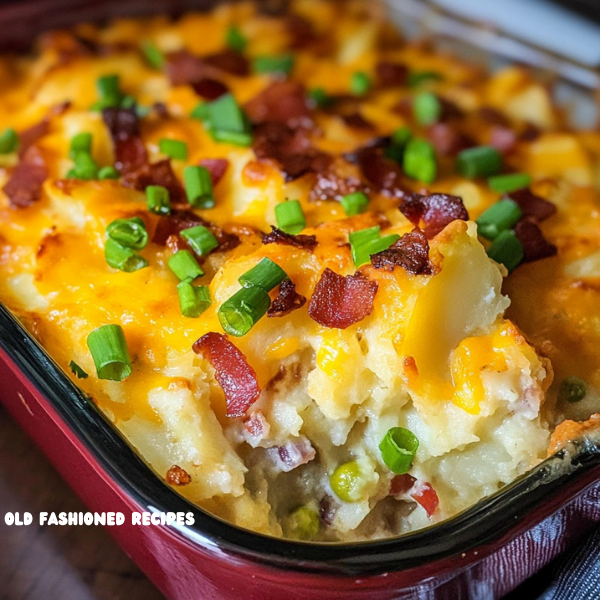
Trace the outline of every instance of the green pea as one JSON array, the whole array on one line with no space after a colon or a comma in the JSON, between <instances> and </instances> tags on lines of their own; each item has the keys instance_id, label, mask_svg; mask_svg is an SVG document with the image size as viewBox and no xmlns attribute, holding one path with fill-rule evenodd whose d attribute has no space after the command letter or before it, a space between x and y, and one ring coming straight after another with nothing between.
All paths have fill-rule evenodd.
<instances>
[{"instance_id":1,"label":"green pea","mask_svg":"<svg viewBox=\"0 0 600 600\"><path fill-rule=\"evenodd\" d=\"M363 500L366 483L366 479L357 461L351 461L338 466L330 478L330 485L333 492L342 500L346 502L355 502Z\"/></svg>"},{"instance_id":2,"label":"green pea","mask_svg":"<svg viewBox=\"0 0 600 600\"><path fill-rule=\"evenodd\" d=\"M310 540L315 538L319 532L320 524L319 516L316 511L306 506L300 506L291 512L287 521L288 533L291 537L302 540Z\"/></svg>"},{"instance_id":3,"label":"green pea","mask_svg":"<svg viewBox=\"0 0 600 600\"><path fill-rule=\"evenodd\" d=\"M558 395L559 401L565 401L573 403L581 401L586 395L586 385L584 381L577 377L572 376L564 379L560 385Z\"/></svg>"}]
</instances>

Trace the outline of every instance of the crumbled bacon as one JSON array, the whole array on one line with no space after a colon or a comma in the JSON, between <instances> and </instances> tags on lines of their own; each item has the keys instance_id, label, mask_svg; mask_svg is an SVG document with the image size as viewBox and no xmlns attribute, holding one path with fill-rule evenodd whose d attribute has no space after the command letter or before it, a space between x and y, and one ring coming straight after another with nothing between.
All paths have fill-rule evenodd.
<instances>
[{"instance_id":1,"label":"crumbled bacon","mask_svg":"<svg viewBox=\"0 0 600 600\"><path fill-rule=\"evenodd\" d=\"M285 280L280 284L277 297L273 300L267 314L268 317L282 317L302 307L306 302L306 297L297 293L295 288L295 284L290 280Z\"/></svg>"},{"instance_id":2,"label":"crumbled bacon","mask_svg":"<svg viewBox=\"0 0 600 600\"><path fill-rule=\"evenodd\" d=\"M444 122L438 122L428 128L427 133L427 138L433 145L438 154L444 156L450 156L475 145L475 141L463 134L455 127L452 124Z\"/></svg>"},{"instance_id":3,"label":"crumbled bacon","mask_svg":"<svg viewBox=\"0 0 600 600\"><path fill-rule=\"evenodd\" d=\"M359 191L363 190L363 185L358 175L358 169L353 165L340 159L332 159L326 168L316 172L316 182L311 191L310 196L310 201L323 200L335 200L340 201L343 196Z\"/></svg>"},{"instance_id":4,"label":"crumbled bacon","mask_svg":"<svg viewBox=\"0 0 600 600\"><path fill-rule=\"evenodd\" d=\"M333 497L329 495L324 495L319 502L319 513L320 519L323 523L330 526L333 522L337 511L337 507Z\"/></svg>"},{"instance_id":5,"label":"crumbled bacon","mask_svg":"<svg viewBox=\"0 0 600 600\"><path fill-rule=\"evenodd\" d=\"M250 65L248 59L242 54L231 49L227 49L217 53L202 57L202 60L205 64L218 70L233 75L244 77L250 74Z\"/></svg>"},{"instance_id":6,"label":"crumbled bacon","mask_svg":"<svg viewBox=\"0 0 600 600\"><path fill-rule=\"evenodd\" d=\"M380 61L376 66L376 73L378 81L382 87L392 87L405 85L408 75L408 67L402 63L387 61Z\"/></svg>"},{"instance_id":7,"label":"crumbled bacon","mask_svg":"<svg viewBox=\"0 0 600 600\"><path fill-rule=\"evenodd\" d=\"M172 465L169 469L166 474L165 478L166 482L172 485L180 486L189 484L192 480L191 476L182 468L177 465Z\"/></svg>"},{"instance_id":8,"label":"crumbled bacon","mask_svg":"<svg viewBox=\"0 0 600 600\"><path fill-rule=\"evenodd\" d=\"M539 127L538 127L532 123L528 122L519 136L519 139L523 141L530 142L534 141L539 138L542 132Z\"/></svg>"},{"instance_id":9,"label":"crumbled bacon","mask_svg":"<svg viewBox=\"0 0 600 600\"><path fill-rule=\"evenodd\" d=\"M497 110L491 107L487 106L482 106L478 111L480 118L484 121L493 125L500 125L504 127L509 127L510 124L509 121L504 114Z\"/></svg>"},{"instance_id":10,"label":"crumbled bacon","mask_svg":"<svg viewBox=\"0 0 600 600\"><path fill-rule=\"evenodd\" d=\"M251 121L255 124L270 122L282 123L292 128L302 125L310 124L310 112L306 100L305 88L297 81L285 80L283 81L274 81L245 105L245 111Z\"/></svg>"},{"instance_id":11,"label":"crumbled bacon","mask_svg":"<svg viewBox=\"0 0 600 600\"><path fill-rule=\"evenodd\" d=\"M350 127L356 129L369 130L373 130L374 128L373 124L367 120L358 112L348 114L340 116L345 124Z\"/></svg>"},{"instance_id":12,"label":"crumbled bacon","mask_svg":"<svg viewBox=\"0 0 600 600\"><path fill-rule=\"evenodd\" d=\"M413 487L417 480L414 477L407 473L403 474L394 476L390 483L390 488L389 495L401 495L407 493Z\"/></svg>"},{"instance_id":13,"label":"crumbled bacon","mask_svg":"<svg viewBox=\"0 0 600 600\"><path fill-rule=\"evenodd\" d=\"M309 462L315 458L316 452L308 439L304 436L301 436L295 440L291 440L287 442L282 446L270 449L270 453L274 460L279 470L283 472L288 472L300 466Z\"/></svg>"},{"instance_id":14,"label":"crumbled bacon","mask_svg":"<svg viewBox=\"0 0 600 600\"><path fill-rule=\"evenodd\" d=\"M310 317L320 324L326 327L344 329L362 320L372 312L374 299L378 289L378 284L359 274L344 277L328 268L326 268L316 286L308 308Z\"/></svg>"},{"instance_id":15,"label":"crumbled bacon","mask_svg":"<svg viewBox=\"0 0 600 600\"><path fill-rule=\"evenodd\" d=\"M557 247L553 244L545 239L539 227L535 221L529 218L520 220L515 227L515 233L522 245L524 250L524 262L531 262L552 256L557 253Z\"/></svg>"},{"instance_id":16,"label":"crumbled bacon","mask_svg":"<svg viewBox=\"0 0 600 600\"><path fill-rule=\"evenodd\" d=\"M552 203L536 195L528 188L524 188L509 193L508 196L519 205L524 217L529 218L538 223L541 222L556 213L556 206Z\"/></svg>"},{"instance_id":17,"label":"crumbled bacon","mask_svg":"<svg viewBox=\"0 0 600 600\"><path fill-rule=\"evenodd\" d=\"M185 193L183 188L172 169L170 159L165 159L152 164L145 164L136 170L129 172L123 176L122 183L124 186L143 191L150 185L158 185L166 188L169 192L171 202L177 204L185 201Z\"/></svg>"},{"instance_id":18,"label":"crumbled bacon","mask_svg":"<svg viewBox=\"0 0 600 600\"><path fill-rule=\"evenodd\" d=\"M424 508L428 516L431 517L436 511L439 505L439 498L433 487L427 482L423 483L417 483L410 494L411 497Z\"/></svg>"},{"instance_id":19,"label":"crumbled bacon","mask_svg":"<svg viewBox=\"0 0 600 600\"><path fill-rule=\"evenodd\" d=\"M215 377L224 392L227 406L226 415L231 418L243 416L251 405L257 400L261 393L261 389L258 383L255 371L248 363L246 358L238 348L228 340L225 335L213 332L209 332L197 340L193 346L193 351L200 355L212 365L215 371Z\"/></svg>"},{"instance_id":20,"label":"crumbled bacon","mask_svg":"<svg viewBox=\"0 0 600 600\"><path fill-rule=\"evenodd\" d=\"M103 120L108 128L114 145L115 159L115 167L123 176L144 166L148 161L147 151L141 138L138 117L134 109L107 108L102 111Z\"/></svg>"},{"instance_id":21,"label":"crumbled bacon","mask_svg":"<svg viewBox=\"0 0 600 600\"><path fill-rule=\"evenodd\" d=\"M44 119L19 133L19 155L23 156L27 149L39 139L44 136L49 132L50 125L50 121L48 117L45 117Z\"/></svg>"},{"instance_id":22,"label":"crumbled bacon","mask_svg":"<svg viewBox=\"0 0 600 600\"><path fill-rule=\"evenodd\" d=\"M173 86L193 83L200 80L205 77L209 76L205 63L198 57L191 54L186 50L180 50L166 55L165 67L167 76Z\"/></svg>"},{"instance_id":23,"label":"crumbled bacon","mask_svg":"<svg viewBox=\"0 0 600 600\"><path fill-rule=\"evenodd\" d=\"M214 100L227 93L229 90L227 86L218 80L209 77L205 77L195 81L191 84L196 94L209 101Z\"/></svg>"},{"instance_id":24,"label":"crumbled bacon","mask_svg":"<svg viewBox=\"0 0 600 600\"><path fill-rule=\"evenodd\" d=\"M312 24L308 19L296 14L291 14L286 16L285 25L291 38L290 47L293 50L306 48L318 38Z\"/></svg>"},{"instance_id":25,"label":"crumbled bacon","mask_svg":"<svg viewBox=\"0 0 600 600\"><path fill-rule=\"evenodd\" d=\"M227 159L215 158L208 158L204 159L201 159L198 164L206 168L210 172L211 180L214 187L220 182L224 175L229 165L229 161Z\"/></svg>"},{"instance_id":26,"label":"crumbled bacon","mask_svg":"<svg viewBox=\"0 0 600 600\"><path fill-rule=\"evenodd\" d=\"M271 225L272 231L264 236L262 240L262 244L270 244L272 243L284 245L288 245L312 251L316 247L317 243L316 236L312 235L301 235L303 234L293 235L289 234Z\"/></svg>"},{"instance_id":27,"label":"crumbled bacon","mask_svg":"<svg viewBox=\"0 0 600 600\"><path fill-rule=\"evenodd\" d=\"M6 195L12 208L24 208L29 206L40 199L43 184L48 175L46 163L39 149L35 146L30 146L20 159L3 188Z\"/></svg>"},{"instance_id":28,"label":"crumbled bacon","mask_svg":"<svg viewBox=\"0 0 600 600\"><path fill-rule=\"evenodd\" d=\"M426 237L424 233L418 229L414 229L413 231L405 234L389 248L377 254L371 255L371 262L375 268L392 271L397 265L403 268L410 274L421 274L430 275L432 272L432 265L429 259L429 245Z\"/></svg>"},{"instance_id":29,"label":"crumbled bacon","mask_svg":"<svg viewBox=\"0 0 600 600\"><path fill-rule=\"evenodd\" d=\"M441 231L451 222L455 220L468 220L468 214L460 197L440 193L428 195L423 195L416 193L411 193L402 199L399 209L409 221L418 227L422 220L424 225L423 229L426 236L430 239L436 235Z\"/></svg>"},{"instance_id":30,"label":"crumbled bacon","mask_svg":"<svg viewBox=\"0 0 600 600\"><path fill-rule=\"evenodd\" d=\"M357 164L358 164L365 179L377 190L391 196L402 197L405 195L406 191L400 183L403 177L403 172L397 163L385 156L382 148L377 146L369 146L358 150L355 155Z\"/></svg>"}]
</instances>

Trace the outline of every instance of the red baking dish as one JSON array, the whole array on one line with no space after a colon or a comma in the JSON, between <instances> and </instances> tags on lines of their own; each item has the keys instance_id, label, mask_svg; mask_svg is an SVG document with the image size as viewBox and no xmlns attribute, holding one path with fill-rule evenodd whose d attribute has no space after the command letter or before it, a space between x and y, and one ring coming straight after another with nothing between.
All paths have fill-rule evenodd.
<instances>
[{"instance_id":1,"label":"red baking dish","mask_svg":"<svg viewBox=\"0 0 600 600\"><path fill-rule=\"evenodd\" d=\"M600 519L600 440L588 439L572 444L516 481L466 511L438 525L393 539L349 544L304 543L271 538L237 528L195 507L162 482L96 407L66 376L13 315L0 303L0 398L25 431L35 440L92 512L124 512L125 524L108 528L115 539L168 598L179 600L194 598L229 600L299 600L445 598L475 597L496 598L505 594L572 545ZM111 15L153 12L202 4L182 2L89 2L62 0L55 2L27 2L0 8L0 23L3 27L2 49L25 46L42 27L67 25L85 19L98 19ZM131 512L192 512L194 525L131 525Z\"/></svg>"}]
</instances>

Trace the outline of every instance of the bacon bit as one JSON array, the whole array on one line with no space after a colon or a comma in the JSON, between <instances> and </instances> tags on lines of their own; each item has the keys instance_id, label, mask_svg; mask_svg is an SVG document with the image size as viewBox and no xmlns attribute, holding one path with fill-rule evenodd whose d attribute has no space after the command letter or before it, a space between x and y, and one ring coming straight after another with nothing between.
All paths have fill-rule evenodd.
<instances>
[{"instance_id":1,"label":"bacon bit","mask_svg":"<svg viewBox=\"0 0 600 600\"><path fill-rule=\"evenodd\" d=\"M182 468L177 465L172 465L169 469L166 474L165 478L166 482L172 485L180 486L189 484L192 480L191 476Z\"/></svg>"},{"instance_id":2,"label":"bacon bit","mask_svg":"<svg viewBox=\"0 0 600 600\"><path fill-rule=\"evenodd\" d=\"M424 223L424 232L428 239L432 238L445 228L449 223L455 220L468 220L469 216L461 198L456 196L438 193L439 194L423 195L416 193L412 193L403 198L399 208L406 218L418 227L421 221Z\"/></svg>"},{"instance_id":3,"label":"bacon bit","mask_svg":"<svg viewBox=\"0 0 600 600\"><path fill-rule=\"evenodd\" d=\"M162 118L168 118L169 116L169 111L167 105L163 102L156 102L153 104L153 108L157 115L158 116Z\"/></svg>"},{"instance_id":4,"label":"bacon bit","mask_svg":"<svg viewBox=\"0 0 600 600\"><path fill-rule=\"evenodd\" d=\"M475 145L474 140L458 131L455 127L448 123L442 122L438 122L428 128L427 133L427 138L433 145L437 153L443 156L449 156L454 155L463 150Z\"/></svg>"},{"instance_id":5,"label":"bacon bit","mask_svg":"<svg viewBox=\"0 0 600 600\"><path fill-rule=\"evenodd\" d=\"M479 109L478 113L481 119L486 122L495 125L499 125L508 128L510 123L504 114L497 110L488 106L484 106Z\"/></svg>"},{"instance_id":6,"label":"bacon bit","mask_svg":"<svg viewBox=\"0 0 600 600\"><path fill-rule=\"evenodd\" d=\"M374 130L374 125L364 118L359 112L349 114L340 116L346 125L352 128L366 130Z\"/></svg>"},{"instance_id":7,"label":"bacon bit","mask_svg":"<svg viewBox=\"0 0 600 600\"><path fill-rule=\"evenodd\" d=\"M394 106L392 110L396 113L410 120L413 116L412 106L412 102L411 98L407 96L403 98Z\"/></svg>"},{"instance_id":8,"label":"bacon bit","mask_svg":"<svg viewBox=\"0 0 600 600\"><path fill-rule=\"evenodd\" d=\"M290 46L291 50L304 49L318 39L312 23L308 19L296 14L291 14L286 16L285 25L287 30L291 38Z\"/></svg>"},{"instance_id":9,"label":"bacon bit","mask_svg":"<svg viewBox=\"0 0 600 600\"><path fill-rule=\"evenodd\" d=\"M268 317L282 317L302 307L306 302L306 297L297 293L293 282L289 280L285 280L279 285L278 295L272 302L267 314Z\"/></svg>"},{"instance_id":10,"label":"bacon bit","mask_svg":"<svg viewBox=\"0 0 600 600\"><path fill-rule=\"evenodd\" d=\"M208 75L205 63L198 57L191 54L186 50L180 50L166 55L165 70L168 78L173 86L182 85L192 83L200 80Z\"/></svg>"},{"instance_id":11,"label":"bacon bit","mask_svg":"<svg viewBox=\"0 0 600 600\"><path fill-rule=\"evenodd\" d=\"M269 244L273 243L283 245L287 245L312 251L316 247L317 243L316 235L301 235L303 234L293 235L289 234L271 225L272 231L264 236L262 240L262 244Z\"/></svg>"},{"instance_id":12,"label":"bacon bit","mask_svg":"<svg viewBox=\"0 0 600 600\"><path fill-rule=\"evenodd\" d=\"M430 518L435 512L439 505L439 498L436 492L428 482L415 485L417 489L410 494L412 498L422 506Z\"/></svg>"},{"instance_id":13,"label":"bacon bit","mask_svg":"<svg viewBox=\"0 0 600 600\"><path fill-rule=\"evenodd\" d=\"M359 149L356 153L356 160L364 177L375 189L388 195L402 198L406 194L406 190L399 184L403 177L403 172L396 162L386 157L380 147L372 146Z\"/></svg>"},{"instance_id":14,"label":"bacon bit","mask_svg":"<svg viewBox=\"0 0 600 600\"><path fill-rule=\"evenodd\" d=\"M534 141L539 138L542 132L539 127L538 127L532 123L528 122L525 127L523 131L519 134L519 139L523 141L530 142Z\"/></svg>"},{"instance_id":15,"label":"bacon bit","mask_svg":"<svg viewBox=\"0 0 600 600\"><path fill-rule=\"evenodd\" d=\"M418 229L414 229L413 231L405 234L389 248L377 254L371 256L371 262L376 269L383 269L391 271L397 266L404 268L408 273L416 275L420 274L427 275L431 275L433 271L431 263L429 259L429 245L426 237L424 233Z\"/></svg>"},{"instance_id":16,"label":"bacon bit","mask_svg":"<svg viewBox=\"0 0 600 600\"><path fill-rule=\"evenodd\" d=\"M48 175L46 163L39 149L35 146L30 146L20 159L3 189L9 200L9 203L12 208L24 208L30 206L40 199L43 184Z\"/></svg>"},{"instance_id":17,"label":"bacon bit","mask_svg":"<svg viewBox=\"0 0 600 600\"><path fill-rule=\"evenodd\" d=\"M256 410L244 419L244 428L253 437L261 439L267 436L270 426L263 414L260 410Z\"/></svg>"},{"instance_id":18,"label":"bacon bit","mask_svg":"<svg viewBox=\"0 0 600 600\"><path fill-rule=\"evenodd\" d=\"M511 129L501 125L493 127L490 133L490 137L489 144L503 154L508 154L515 148L517 141L516 133Z\"/></svg>"},{"instance_id":19,"label":"bacon bit","mask_svg":"<svg viewBox=\"0 0 600 600\"><path fill-rule=\"evenodd\" d=\"M50 127L50 121L47 116L38 123L24 130L19 133L19 156L23 156L29 147L33 145L36 141L48 134Z\"/></svg>"},{"instance_id":20,"label":"bacon bit","mask_svg":"<svg viewBox=\"0 0 600 600\"><path fill-rule=\"evenodd\" d=\"M315 458L316 452L308 439L304 436L300 436L297 440L287 442L282 446L269 449L269 452L274 459L276 464L280 471L284 472L288 472L300 466L309 462Z\"/></svg>"},{"instance_id":21,"label":"bacon bit","mask_svg":"<svg viewBox=\"0 0 600 600\"><path fill-rule=\"evenodd\" d=\"M332 525L334 520L337 509L335 502L332 496L327 495L323 496L319 502L319 513L320 519L324 524L328 525Z\"/></svg>"},{"instance_id":22,"label":"bacon bit","mask_svg":"<svg viewBox=\"0 0 600 600\"><path fill-rule=\"evenodd\" d=\"M344 329L370 315L373 309L373 301L378 289L378 284L359 274L344 277L328 268L326 268L316 286L312 297L310 301L308 310L310 317L318 323L326 327Z\"/></svg>"},{"instance_id":23,"label":"bacon bit","mask_svg":"<svg viewBox=\"0 0 600 600\"><path fill-rule=\"evenodd\" d=\"M213 186L215 186L220 182L224 175L229 165L229 161L227 159L215 158L205 158L207 159L202 159L197 163L201 166L205 167L209 171L211 178Z\"/></svg>"},{"instance_id":24,"label":"bacon bit","mask_svg":"<svg viewBox=\"0 0 600 600\"><path fill-rule=\"evenodd\" d=\"M215 370L215 377L225 394L227 408L226 415L231 418L243 416L251 405L257 400L262 391L258 383L255 371L248 363L245 357L239 349L229 341L225 335L213 332L209 332L197 340L193 346L193 351L200 355L212 365Z\"/></svg>"},{"instance_id":25,"label":"bacon bit","mask_svg":"<svg viewBox=\"0 0 600 600\"><path fill-rule=\"evenodd\" d=\"M508 197L517 203L523 214L523 217L529 218L538 224L556 213L557 209L554 204L536 195L528 188L524 188L508 193Z\"/></svg>"},{"instance_id":26,"label":"bacon bit","mask_svg":"<svg viewBox=\"0 0 600 600\"><path fill-rule=\"evenodd\" d=\"M515 227L515 234L523 246L524 252L524 262L531 262L552 256L557 254L557 247L545 239L539 227L533 219L522 219Z\"/></svg>"},{"instance_id":27,"label":"bacon bit","mask_svg":"<svg viewBox=\"0 0 600 600\"><path fill-rule=\"evenodd\" d=\"M397 475L393 477L390 483L390 488L389 495L395 496L404 494L408 492L414 485L416 483L417 479L407 473L401 475Z\"/></svg>"},{"instance_id":28,"label":"bacon bit","mask_svg":"<svg viewBox=\"0 0 600 600\"><path fill-rule=\"evenodd\" d=\"M321 171L317 171L317 180L311 191L310 196L310 201L325 200L335 200L340 201L343 196L359 191L363 190L363 186L358 174L358 169L354 166L345 161L338 159L332 159L327 168Z\"/></svg>"},{"instance_id":29,"label":"bacon bit","mask_svg":"<svg viewBox=\"0 0 600 600\"><path fill-rule=\"evenodd\" d=\"M140 137L140 130L138 117L134 109L107 108L102 111L103 120L108 128L114 145L115 157L115 168L123 175L133 172L147 164L148 158L144 144Z\"/></svg>"},{"instance_id":30,"label":"bacon bit","mask_svg":"<svg viewBox=\"0 0 600 600\"><path fill-rule=\"evenodd\" d=\"M227 49L215 54L205 56L201 59L203 63L220 71L233 75L244 77L250 74L250 65L248 59L242 54L231 49Z\"/></svg>"},{"instance_id":31,"label":"bacon bit","mask_svg":"<svg viewBox=\"0 0 600 600\"><path fill-rule=\"evenodd\" d=\"M172 169L170 159L165 159L152 164L145 164L137 170L127 173L122 179L122 185L134 189L144 191L148 185L158 185L166 188L169 192L171 201L175 204L185 202L185 193L183 188Z\"/></svg>"},{"instance_id":32,"label":"bacon bit","mask_svg":"<svg viewBox=\"0 0 600 600\"><path fill-rule=\"evenodd\" d=\"M379 82L382 87L392 87L405 85L408 77L408 68L405 64L386 61L381 61L376 66L376 74Z\"/></svg>"},{"instance_id":33,"label":"bacon bit","mask_svg":"<svg viewBox=\"0 0 600 600\"><path fill-rule=\"evenodd\" d=\"M245 105L245 110L250 120L255 124L270 122L282 123L292 128L302 125L310 125L310 112L306 100L305 88L297 81L286 80L273 82Z\"/></svg>"},{"instance_id":34,"label":"bacon bit","mask_svg":"<svg viewBox=\"0 0 600 600\"><path fill-rule=\"evenodd\" d=\"M229 90L227 86L221 82L215 79L206 77L195 81L191 84L196 94L209 101L214 100L227 93Z\"/></svg>"}]
</instances>

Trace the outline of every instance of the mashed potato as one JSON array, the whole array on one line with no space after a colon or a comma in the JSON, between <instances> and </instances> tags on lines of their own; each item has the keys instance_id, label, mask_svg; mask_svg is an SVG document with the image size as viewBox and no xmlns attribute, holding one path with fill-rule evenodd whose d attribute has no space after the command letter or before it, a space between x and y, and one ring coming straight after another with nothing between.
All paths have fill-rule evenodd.
<instances>
[{"instance_id":1,"label":"mashed potato","mask_svg":"<svg viewBox=\"0 0 600 600\"><path fill-rule=\"evenodd\" d=\"M179 19L118 20L101 29L90 25L44 34L34 57L2 59L0 72L0 297L165 481L191 501L236 525L276 536L327 541L373 539L411 531L452 516L521 475L545 457L553 427L564 418L584 420L597 410L598 356L600 305L597 301L599 269L598 132L567 133L545 87L515 66L487 78L478 68L398 38L372 3L296 0L287 15L262 14L252 3L225 5L208 14L189 14ZM125 337L121 367L108 378L88 336L106 325L116 325ZM499 201L512 210L513 221L494 220L500 233L481 235Z\"/></svg>"}]
</instances>

